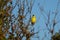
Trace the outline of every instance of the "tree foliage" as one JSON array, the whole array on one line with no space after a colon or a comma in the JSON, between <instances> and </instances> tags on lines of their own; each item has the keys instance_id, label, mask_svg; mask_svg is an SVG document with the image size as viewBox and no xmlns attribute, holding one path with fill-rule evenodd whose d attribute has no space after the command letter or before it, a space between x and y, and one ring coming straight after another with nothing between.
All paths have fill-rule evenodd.
<instances>
[{"instance_id":1,"label":"tree foliage","mask_svg":"<svg viewBox=\"0 0 60 40\"><path fill-rule=\"evenodd\" d=\"M16 0L16 4L13 6L12 2L14 1L12 0L0 0L0 40L22 40L25 36L26 38L26 40L30 40L30 37L35 36L33 35L38 33L37 31L36 33L32 31L34 31L34 28L32 26L30 30L29 27L29 26L33 25L31 23L31 15L32 17L31 13L33 5L34 2L31 0L30 1L30 2L27 0ZM15 9L16 5L18 6L18 12L15 14L18 14L17 17L14 15L12 11ZM30 20L27 20L27 18L26 19L27 15L28 14L29 14L29 18L28 19ZM26 20L28 21L26 23L25 20ZM10 29L11 31L12 32L9 31ZM25 10L26 8L26 12ZM14 33L15 33L15 34L14 35ZM16 36L15 37L15 35L16 35ZM7 38L7 36L8 36L8 37Z\"/></svg>"},{"instance_id":2,"label":"tree foliage","mask_svg":"<svg viewBox=\"0 0 60 40\"><path fill-rule=\"evenodd\" d=\"M56 34L52 36L52 40L60 40L60 33L56 33Z\"/></svg>"}]
</instances>

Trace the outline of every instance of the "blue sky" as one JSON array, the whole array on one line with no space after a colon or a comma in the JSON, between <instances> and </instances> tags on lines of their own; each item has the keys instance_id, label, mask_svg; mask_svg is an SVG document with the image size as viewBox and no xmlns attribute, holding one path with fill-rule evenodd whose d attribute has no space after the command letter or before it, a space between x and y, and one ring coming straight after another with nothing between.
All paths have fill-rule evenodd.
<instances>
[{"instance_id":1,"label":"blue sky","mask_svg":"<svg viewBox=\"0 0 60 40\"><path fill-rule=\"evenodd\" d=\"M38 2L40 4L40 6L43 6L46 13L42 13L45 14L46 18L48 17L46 15L48 14L49 10L50 10L51 13L50 18L52 19L50 21L54 18L54 13L51 12L55 12L57 5L58 0L35 0L34 5L32 10L32 14L36 15L37 21L36 24L34 26L35 27L35 31L38 31L38 28L42 30L40 30L38 35L40 36L40 40L42 40L42 37L44 37L45 31L47 35L47 37L46 36L44 40L49 40L49 39L47 39L47 37L50 38L51 35L50 34L47 34L48 30L46 29L46 27L45 27L45 21L47 21L47 19L44 18L44 16L43 17L41 11L39 10ZM59 27L60 25L59 25L60 23L57 24L55 28L55 32L58 32L59 29L60 29L60 27ZM17 15L18 7L16 6L16 8L13 10L13 14L15 14L15 16ZM59 21L60 20L59 15L60 15L60 11L59 14L57 15L57 17L56 17L56 21ZM37 38L32 38L32 40L39 40ZM58 10L60 10L60 8L59 7L60 7L60 4L58 8ZM13 6L16 0L13 0L14 3L13 4ZM44 31L43 29L45 29ZM49 36L49 37L48 37Z\"/></svg>"}]
</instances>

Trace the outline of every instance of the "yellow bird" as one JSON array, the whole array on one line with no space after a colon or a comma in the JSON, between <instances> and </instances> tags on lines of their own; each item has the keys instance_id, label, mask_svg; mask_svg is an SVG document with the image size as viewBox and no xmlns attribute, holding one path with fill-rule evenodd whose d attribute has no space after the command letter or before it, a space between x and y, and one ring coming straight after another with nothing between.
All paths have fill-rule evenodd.
<instances>
[{"instance_id":1,"label":"yellow bird","mask_svg":"<svg viewBox=\"0 0 60 40\"><path fill-rule=\"evenodd\" d=\"M31 19L31 23L34 24L35 24L36 20L36 16L34 14Z\"/></svg>"}]
</instances>

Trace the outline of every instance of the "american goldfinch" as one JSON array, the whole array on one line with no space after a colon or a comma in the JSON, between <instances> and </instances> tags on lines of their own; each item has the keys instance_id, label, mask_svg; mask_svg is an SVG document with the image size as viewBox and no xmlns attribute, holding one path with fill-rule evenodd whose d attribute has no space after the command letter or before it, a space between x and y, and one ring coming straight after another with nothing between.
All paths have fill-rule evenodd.
<instances>
[{"instance_id":1,"label":"american goldfinch","mask_svg":"<svg viewBox=\"0 0 60 40\"><path fill-rule=\"evenodd\" d=\"M36 16L34 14L31 19L31 23L34 24L35 24L36 20Z\"/></svg>"}]
</instances>

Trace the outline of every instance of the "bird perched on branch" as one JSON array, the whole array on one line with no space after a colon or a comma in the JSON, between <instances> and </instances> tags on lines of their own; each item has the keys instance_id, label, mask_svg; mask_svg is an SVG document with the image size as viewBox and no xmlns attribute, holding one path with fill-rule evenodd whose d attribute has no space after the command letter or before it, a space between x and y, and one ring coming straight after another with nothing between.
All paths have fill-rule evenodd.
<instances>
[{"instance_id":1,"label":"bird perched on branch","mask_svg":"<svg viewBox=\"0 0 60 40\"><path fill-rule=\"evenodd\" d=\"M36 16L34 14L31 18L31 23L33 26L36 22Z\"/></svg>"}]
</instances>

